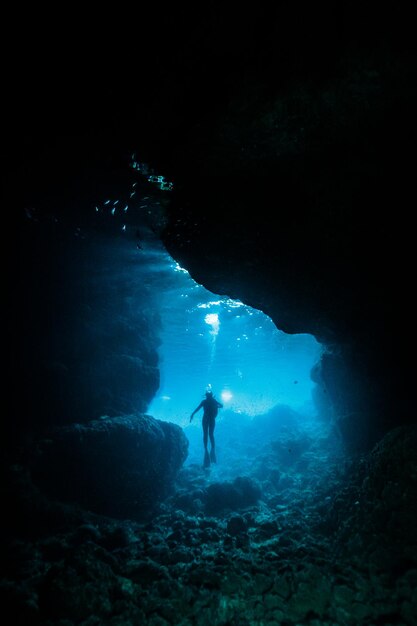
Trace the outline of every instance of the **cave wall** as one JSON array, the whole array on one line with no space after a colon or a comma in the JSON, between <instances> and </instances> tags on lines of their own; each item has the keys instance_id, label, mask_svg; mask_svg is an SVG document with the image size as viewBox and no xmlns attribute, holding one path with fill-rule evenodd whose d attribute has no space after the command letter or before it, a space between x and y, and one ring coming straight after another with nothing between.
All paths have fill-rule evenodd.
<instances>
[{"instance_id":1,"label":"cave wall","mask_svg":"<svg viewBox=\"0 0 417 626\"><path fill-rule=\"evenodd\" d=\"M6 342L11 354L7 375L10 382L10 412L3 426L8 436L24 441L42 433L48 428L74 423L84 423L98 418L145 412L159 385L158 353L159 339L159 318L148 289L139 278L135 255L113 232L110 238L106 232L77 228L56 218L34 215L24 215L20 222L20 247L14 250L14 279L9 310L10 324Z\"/></svg>"},{"instance_id":2,"label":"cave wall","mask_svg":"<svg viewBox=\"0 0 417 626\"><path fill-rule=\"evenodd\" d=\"M409 305L414 235L410 222L414 172L416 86L413 21L406 11L378 7L378 11L339 6L336 14L296 5L242 9L209 7L198 17L186 8L171 7L154 16L151 6L143 17L147 30L123 40L120 63L115 62L116 45L90 70L81 40L78 58L67 56L72 46L53 47L61 64L59 79L38 59L32 46L20 87L14 85L5 118L12 122L4 138L9 194L18 212L31 205L82 222L97 194L113 193L125 176L131 152L175 184L168 201L167 223L160 235L172 256L209 290L237 298L269 315L282 331L311 333L328 348L320 374L347 438L354 432L355 440L371 442L395 425L414 420L409 393L414 384L414 367L410 339L413 307ZM28 405L39 388L36 358L23 367L13 369L16 384L15 405L21 389L29 386ZM23 265L32 263L26 240L14 229L14 240ZM36 75L38 96L23 113L17 104L27 100L26 86L31 84ZM59 385L64 373L47 374ZM28 290L28 299L35 300L36 288ZM29 330L22 339L32 348ZM13 359L22 353L12 345ZM27 324L19 312L18 324Z\"/></svg>"},{"instance_id":3,"label":"cave wall","mask_svg":"<svg viewBox=\"0 0 417 626\"><path fill-rule=\"evenodd\" d=\"M393 180L399 184L399 172L384 166L378 177L361 182L362 190L355 199L348 200L342 190L326 189L326 210L305 177L305 164L294 161L291 174L295 181L281 183L280 163L276 164L277 175L253 180L225 176L214 182L206 177L191 189L189 184L173 196L170 212L170 224L163 234L163 239L172 256L200 283L213 292L239 299L269 315L279 329L292 333L310 332L325 346L327 353L323 356L321 378L348 443L371 446L388 428L412 419L409 393L413 386L413 358L408 349L408 329L411 325L410 310L400 305L409 289L412 245L400 222L392 219L393 207L407 203L400 190L390 187ZM322 162L323 171L316 173L324 189L332 175Z\"/></svg>"},{"instance_id":4,"label":"cave wall","mask_svg":"<svg viewBox=\"0 0 417 626\"><path fill-rule=\"evenodd\" d=\"M407 226L410 197L414 197L411 154L416 136L415 107L415 61L404 24L400 30L394 18L390 26L379 13L380 30L351 31L347 38L331 42L330 53L317 60L329 41L311 46L311 56L286 75L277 52L278 38L265 44L264 66L247 66L244 78L234 90L206 133L197 126L178 156L194 156L180 165L170 163L176 184L169 207L169 223L161 235L169 251L193 277L211 291L237 298L271 316L278 328L290 333L311 332L326 348L320 375L346 442L356 448L369 447L393 426L414 420L410 396L415 370L409 336L412 325L411 308L406 304L410 287L414 235Z\"/></svg>"}]
</instances>

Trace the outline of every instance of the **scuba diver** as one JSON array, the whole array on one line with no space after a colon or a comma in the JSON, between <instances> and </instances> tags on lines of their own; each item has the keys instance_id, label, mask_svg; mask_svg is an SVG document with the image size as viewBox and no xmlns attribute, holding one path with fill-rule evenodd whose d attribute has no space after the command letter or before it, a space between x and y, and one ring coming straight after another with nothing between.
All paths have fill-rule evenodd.
<instances>
[{"instance_id":1,"label":"scuba diver","mask_svg":"<svg viewBox=\"0 0 417 626\"><path fill-rule=\"evenodd\" d=\"M202 420L203 432L203 440L205 452L204 461L204 467L210 467L210 462L215 463L216 461L214 433L215 425L215 421L219 408L223 408L223 405L215 399L212 391L206 391L205 397L192 413L190 417L190 422L193 420L194 414L203 408L203 416ZM211 447L209 455L208 448L208 438L210 438Z\"/></svg>"}]
</instances>

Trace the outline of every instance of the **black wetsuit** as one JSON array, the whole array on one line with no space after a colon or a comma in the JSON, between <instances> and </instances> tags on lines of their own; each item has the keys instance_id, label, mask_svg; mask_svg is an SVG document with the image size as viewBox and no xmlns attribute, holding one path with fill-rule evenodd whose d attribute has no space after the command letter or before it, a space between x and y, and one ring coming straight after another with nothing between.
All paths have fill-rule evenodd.
<instances>
[{"instance_id":1,"label":"black wetsuit","mask_svg":"<svg viewBox=\"0 0 417 626\"><path fill-rule=\"evenodd\" d=\"M208 438L210 438L211 448L210 456L213 463L216 459L215 454L215 443L214 436L215 422L219 407L220 409L224 406L213 397L206 397L193 412L191 417L203 407L203 417L202 421L203 431L203 441L205 450L207 451Z\"/></svg>"}]
</instances>

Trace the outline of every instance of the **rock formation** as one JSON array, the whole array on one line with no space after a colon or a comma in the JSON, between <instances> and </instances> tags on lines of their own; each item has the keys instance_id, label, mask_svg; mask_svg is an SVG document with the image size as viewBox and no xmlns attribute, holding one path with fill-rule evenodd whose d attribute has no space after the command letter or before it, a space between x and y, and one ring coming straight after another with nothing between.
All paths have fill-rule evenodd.
<instances>
[{"instance_id":1,"label":"rock formation","mask_svg":"<svg viewBox=\"0 0 417 626\"><path fill-rule=\"evenodd\" d=\"M89 511L118 518L142 519L150 516L155 508L172 492L176 476L187 456L188 441L180 428L174 424L157 420L149 416L140 414L92 421L85 424L74 424L51 431L47 439L39 441L31 469L32 480L41 492L56 500L78 505Z\"/></svg>"}]
</instances>

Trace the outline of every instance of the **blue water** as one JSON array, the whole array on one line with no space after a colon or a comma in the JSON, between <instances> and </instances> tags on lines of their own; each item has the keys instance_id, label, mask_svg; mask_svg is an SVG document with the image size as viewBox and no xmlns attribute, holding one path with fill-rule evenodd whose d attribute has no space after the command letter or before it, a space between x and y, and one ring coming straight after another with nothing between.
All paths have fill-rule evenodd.
<instances>
[{"instance_id":1,"label":"blue water","mask_svg":"<svg viewBox=\"0 0 417 626\"><path fill-rule=\"evenodd\" d=\"M185 428L189 427L189 415L201 400L207 387L211 387L215 395L224 405L224 410L253 417L264 414L277 405L285 405L305 416L313 417L317 412L312 395L315 385L310 376L311 369L319 360L323 350L321 344L310 334L287 334L277 329L271 319L262 312L235 300L214 294L195 282L188 273L173 260L158 240L149 239L143 251L147 258L146 271L147 280L158 293L157 300L162 323L161 333L160 358L161 383L158 393L148 408L148 413L159 419L173 422Z\"/></svg>"}]
</instances>

